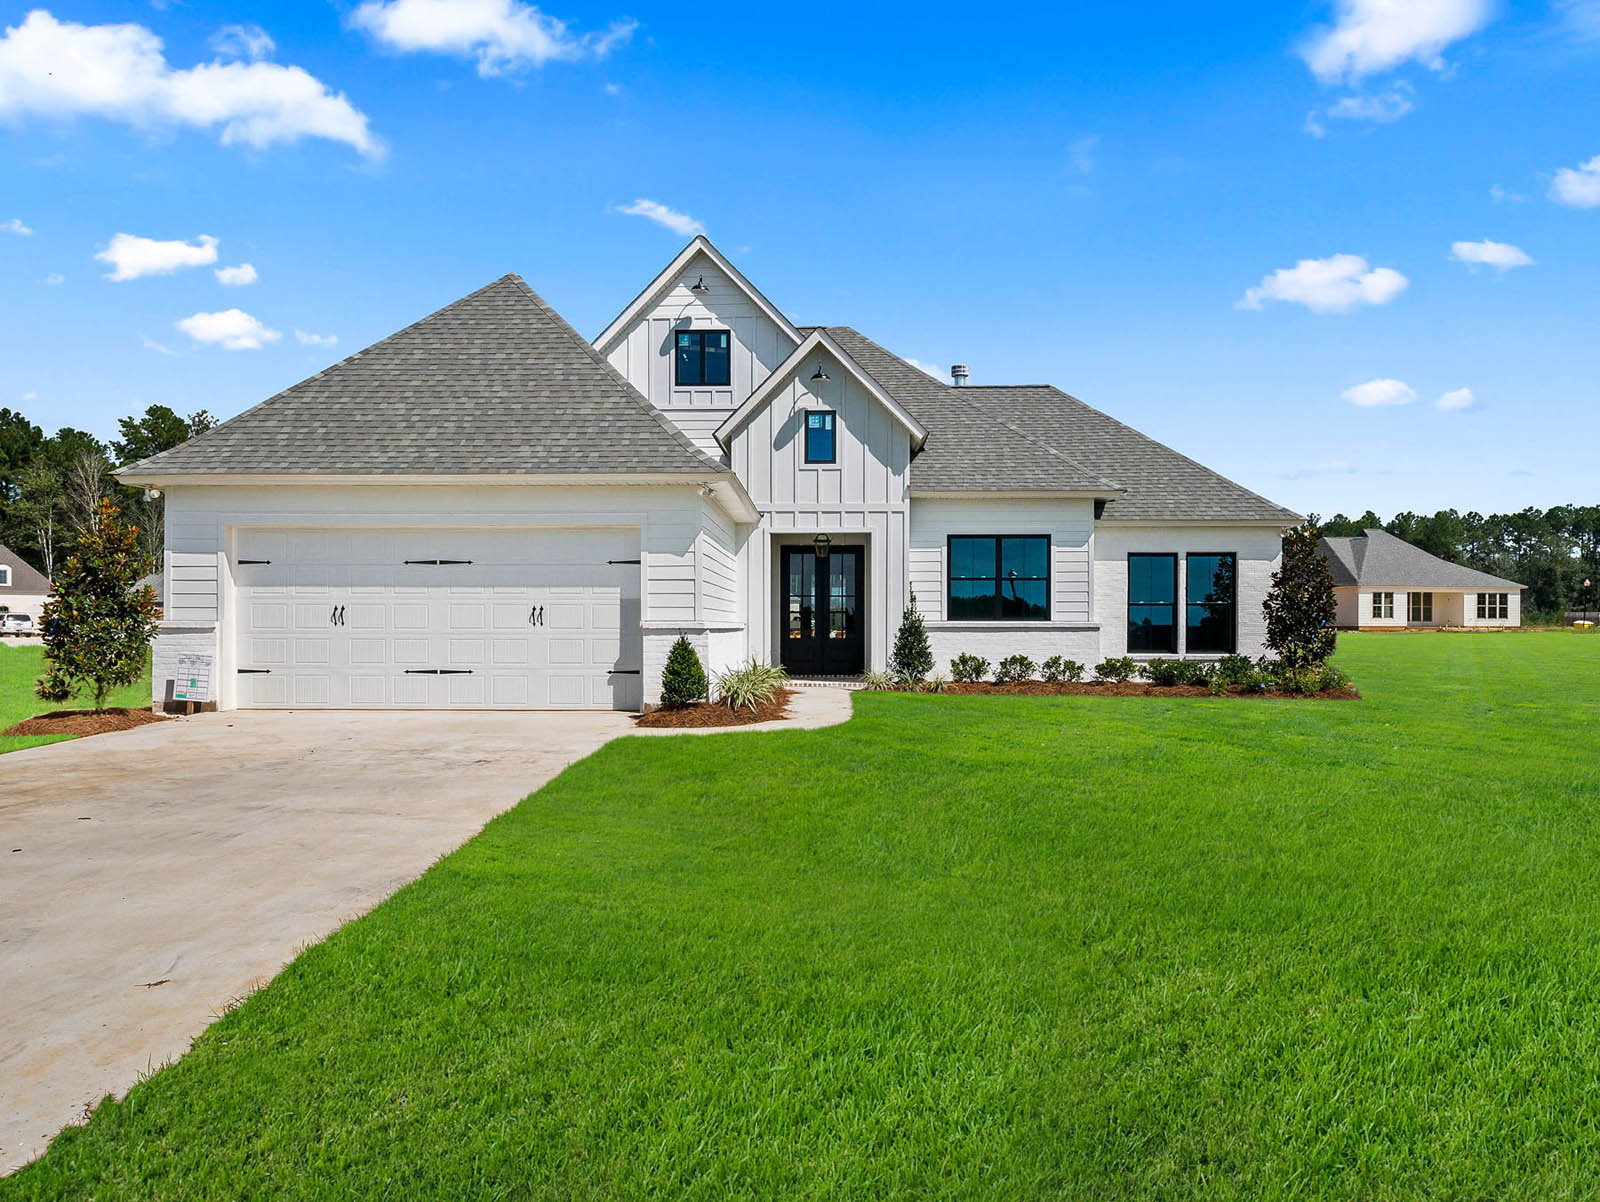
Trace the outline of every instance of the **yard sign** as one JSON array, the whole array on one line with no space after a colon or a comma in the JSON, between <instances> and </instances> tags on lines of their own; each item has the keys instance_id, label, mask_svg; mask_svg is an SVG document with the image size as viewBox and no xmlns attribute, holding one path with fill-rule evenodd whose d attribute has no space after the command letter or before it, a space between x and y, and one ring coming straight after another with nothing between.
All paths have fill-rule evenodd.
<instances>
[{"instance_id":1,"label":"yard sign","mask_svg":"<svg viewBox=\"0 0 1600 1202\"><path fill-rule=\"evenodd\" d=\"M209 699L213 658L205 655L179 655L177 662L177 677L175 681L174 700L205 704Z\"/></svg>"}]
</instances>

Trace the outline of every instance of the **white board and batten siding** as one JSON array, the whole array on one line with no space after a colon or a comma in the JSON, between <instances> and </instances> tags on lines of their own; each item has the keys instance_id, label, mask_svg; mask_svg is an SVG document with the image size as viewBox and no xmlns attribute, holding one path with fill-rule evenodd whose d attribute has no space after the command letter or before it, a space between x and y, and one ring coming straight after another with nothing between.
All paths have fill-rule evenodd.
<instances>
[{"instance_id":1,"label":"white board and batten siding","mask_svg":"<svg viewBox=\"0 0 1600 1202\"><path fill-rule=\"evenodd\" d=\"M1186 654L1184 612L1188 554L1231 553L1237 555L1236 653L1254 658L1265 654L1265 620L1260 607L1270 588L1270 578L1281 564L1282 530L1276 526L1182 525L1151 526L1106 522L1097 527L1094 545L1094 599L1101 626L1101 655L1113 658L1127 654L1128 588L1128 554L1133 553L1175 553L1178 557L1177 619L1180 655Z\"/></svg>"},{"instance_id":2,"label":"white board and batten siding","mask_svg":"<svg viewBox=\"0 0 1600 1202\"><path fill-rule=\"evenodd\" d=\"M1093 501L1072 499L945 499L919 495L911 510L909 569L911 589L927 625L938 671L949 672L948 660L963 652L979 655L993 662L1010 654L1025 654L1037 661L1055 654L1082 661L1099 647L1092 610ZM1050 540L1050 619L1043 622L950 621L946 612L948 593L948 540L952 535L1045 536Z\"/></svg>"},{"instance_id":3,"label":"white board and batten siding","mask_svg":"<svg viewBox=\"0 0 1600 1202\"><path fill-rule=\"evenodd\" d=\"M778 545L810 542L817 532L827 532L837 546L858 543L865 547L866 659L869 668L883 669L906 596L909 514L908 473L911 452L909 432L828 353L819 356L831 379L813 384L808 377L817 365L809 359L773 390L769 400L734 433L729 450L730 463L763 515L762 523L743 538L739 562L750 654L777 663ZM831 464L807 464L804 453L804 415L808 409L835 412L836 461Z\"/></svg>"},{"instance_id":4,"label":"white board and batten siding","mask_svg":"<svg viewBox=\"0 0 1600 1202\"><path fill-rule=\"evenodd\" d=\"M707 454L720 459L723 453L714 436L716 428L794 351L794 341L705 255L697 255L656 303L616 336L613 345L600 348L610 364L665 414ZM730 385L723 387L677 387L674 382L674 334L681 329L730 331ZM690 289L703 276L708 292L698 294Z\"/></svg>"},{"instance_id":5,"label":"white board and batten siding","mask_svg":"<svg viewBox=\"0 0 1600 1202\"><path fill-rule=\"evenodd\" d=\"M718 511L693 485L599 486L309 485L175 486L167 489L167 609L156 651L155 699L161 702L179 654L213 654L218 658L218 703L227 709L242 703L238 669L259 666L240 662L241 632L252 628L244 606L250 589L286 584L244 576L259 565L238 565L239 558L274 558L240 549L260 532L344 531L358 543L340 553L354 572L374 539L397 537L400 532L459 531L463 540L485 542L482 559L499 562L518 579L464 579L444 588L512 590L525 627L527 607L542 603L554 619L550 596L534 596L550 589L602 589L606 595L589 597L581 624L589 658L606 653L594 640L621 637L615 664L635 668L641 656L640 630L654 623L697 622L704 605L699 581L703 563L732 555L726 522L707 522ZM539 564L575 555L586 563L638 558L641 564L605 564L618 580L558 579L560 564L545 573ZM536 689L523 701L520 684L507 679L484 693L485 706L566 705L572 691L541 698ZM408 581L374 579L363 584L391 612ZM439 619L451 636L448 602L441 593ZM643 700L650 701L660 682L642 678ZM606 635L614 611L620 613L621 635ZM472 702L457 681L455 705ZM560 543L584 548L567 556ZM502 663L492 674L513 676Z\"/></svg>"}]
</instances>

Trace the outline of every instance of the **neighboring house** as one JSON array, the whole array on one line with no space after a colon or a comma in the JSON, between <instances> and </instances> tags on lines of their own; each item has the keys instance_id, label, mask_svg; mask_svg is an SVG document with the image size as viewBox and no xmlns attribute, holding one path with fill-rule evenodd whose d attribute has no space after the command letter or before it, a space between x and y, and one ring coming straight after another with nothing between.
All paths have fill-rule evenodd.
<instances>
[{"instance_id":1,"label":"neighboring house","mask_svg":"<svg viewBox=\"0 0 1600 1202\"><path fill-rule=\"evenodd\" d=\"M848 327L796 327L703 237L694 239L591 345L516 276L508 275L185 444L119 471L121 480L166 492L166 616L156 648L154 686L161 697L182 652L214 656L221 707L638 707L656 700L667 649L684 633L713 673L749 657L786 664L795 674L850 674L883 667L913 589L942 669L955 653L1061 655L1091 664L1106 656L1261 654L1263 600L1293 514L1051 387L959 387L938 381Z\"/></svg>"},{"instance_id":2,"label":"neighboring house","mask_svg":"<svg viewBox=\"0 0 1600 1202\"><path fill-rule=\"evenodd\" d=\"M1322 538L1320 546L1334 579L1337 608L1336 625L1343 629L1387 629L1445 627L1506 628L1520 626L1522 585L1440 559L1380 529L1369 529L1359 536Z\"/></svg>"},{"instance_id":3,"label":"neighboring house","mask_svg":"<svg viewBox=\"0 0 1600 1202\"><path fill-rule=\"evenodd\" d=\"M157 616L162 617L164 612L165 580L165 574L158 571L138 580L136 587L141 588L148 587L154 590L155 596Z\"/></svg>"},{"instance_id":4,"label":"neighboring house","mask_svg":"<svg viewBox=\"0 0 1600 1202\"><path fill-rule=\"evenodd\" d=\"M27 614L37 624L40 620L41 610L50 592L50 579L28 564L6 546L0 544L0 614L9 613Z\"/></svg>"}]
</instances>

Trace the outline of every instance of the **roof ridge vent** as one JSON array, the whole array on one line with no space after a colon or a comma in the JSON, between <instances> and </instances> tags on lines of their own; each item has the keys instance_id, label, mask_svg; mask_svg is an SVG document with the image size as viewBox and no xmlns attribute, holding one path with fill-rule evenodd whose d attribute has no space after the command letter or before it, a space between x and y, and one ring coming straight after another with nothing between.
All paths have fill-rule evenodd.
<instances>
[{"instance_id":1,"label":"roof ridge vent","mask_svg":"<svg viewBox=\"0 0 1600 1202\"><path fill-rule=\"evenodd\" d=\"M953 364L950 369L950 373L952 381L952 385L958 387L966 384L969 374L969 370L967 364Z\"/></svg>"}]
</instances>

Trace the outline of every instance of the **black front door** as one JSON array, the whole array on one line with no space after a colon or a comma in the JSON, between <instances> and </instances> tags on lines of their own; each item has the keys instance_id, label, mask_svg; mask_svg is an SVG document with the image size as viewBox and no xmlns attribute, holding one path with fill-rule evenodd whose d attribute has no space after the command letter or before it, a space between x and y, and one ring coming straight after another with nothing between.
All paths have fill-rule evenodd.
<instances>
[{"instance_id":1,"label":"black front door","mask_svg":"<svg viewBox=\"0 0 1600 1202\"><path fill-rule=\"evenodd\" d=\"M782 549L780 611L780 661L792 674L851 675L861 672L864 665L862 567L864 550L860 547L833 547L827 559L819 559L811 547L786 547Z\"/></svg>"}]
</instances>

